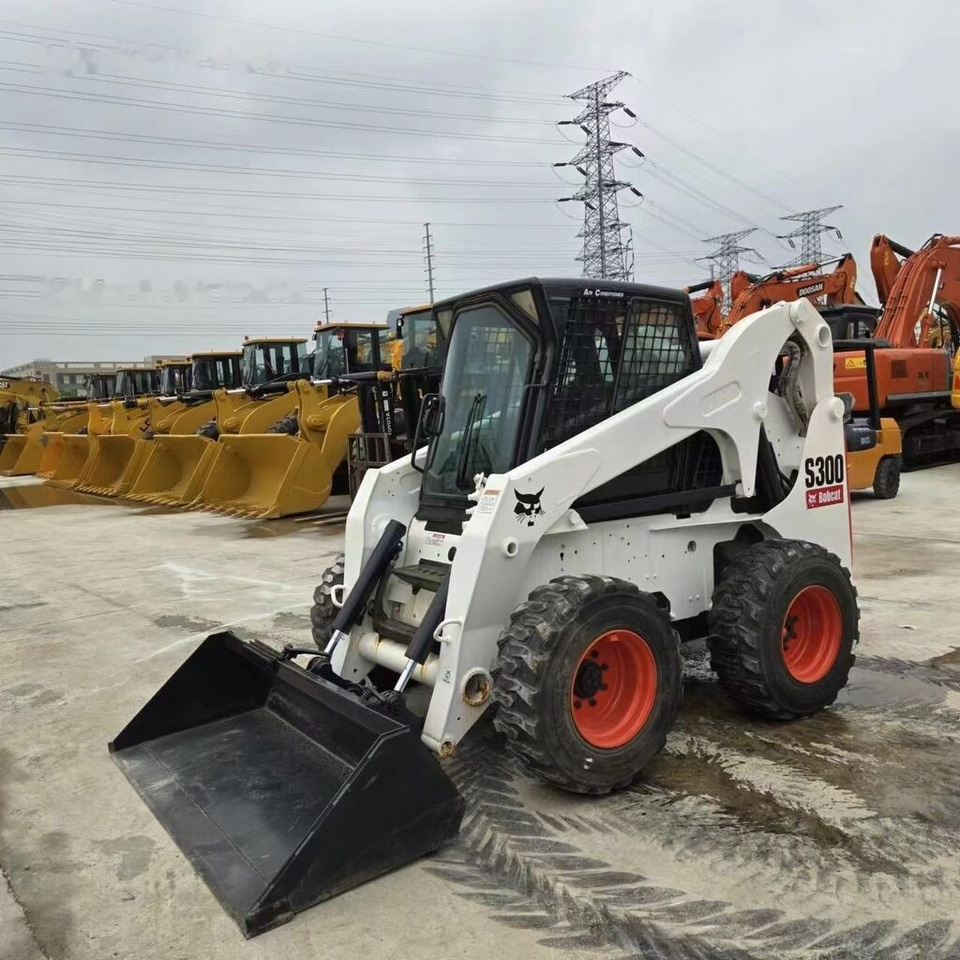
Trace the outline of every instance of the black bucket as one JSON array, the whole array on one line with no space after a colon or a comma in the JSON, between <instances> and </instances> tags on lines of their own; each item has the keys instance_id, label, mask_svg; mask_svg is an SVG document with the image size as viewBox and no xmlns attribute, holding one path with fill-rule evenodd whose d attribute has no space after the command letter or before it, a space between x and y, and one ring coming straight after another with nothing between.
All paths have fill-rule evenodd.
<instances>
[{"instance_id":1,"label":"black bucket","mask_svg":"<svg viewBox=\"0 0 960 960\"><path fill-rule=\"evenodd\" d=\"M367 705L359 697L280 659L273 651L224 632L209 636L109 746L116 763L248 938L287 921L300 911L435 850L458 834L464 801L432 753L421 743L417 720L402 710L398 715Z\"/></svg>"}]
</instances>

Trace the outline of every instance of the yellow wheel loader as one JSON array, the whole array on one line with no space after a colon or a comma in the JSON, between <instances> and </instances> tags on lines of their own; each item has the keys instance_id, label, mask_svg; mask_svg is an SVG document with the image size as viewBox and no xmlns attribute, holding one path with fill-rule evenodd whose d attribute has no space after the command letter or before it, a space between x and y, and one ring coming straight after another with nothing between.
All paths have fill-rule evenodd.
<instances>
[{"instance_id":1,"label":"yellow wheel loader","mask_svg":"<svg viewBox=\"0 0 960 960\"><path fill-rule=\"evenodd\" d=\"M27 444L27 435L35 424L39 422L41 405L54 403L59 397L55 387L41 380L34 378L7 377L0 379L0 475L16 475L35 472L32 470L15 470L22 453Z\"/></svg>"},{"instance_id":2,"label":"yellow wheel loader","mask_svg":"<svg viewBox=\"0 0 960 960\"><path fill-rule=\"evenodd\" d=\"M374 376L388 364L381 352L381 335L389 329L386 325L323 324L316 327L311 378L292 383L289 396L296 400L296 410L281 419L275 416L277 408L268 406L246 418L238 435L220 435L208 475L193 506L226 514L261 519L271 519L313 511L322 506L333 492L335 476L344 476L348 439L360 426L360 408L351 375L367 373ZM347 483L341 482L342 492L347 493Z\"/></svg>"},{"instance_id":3,"label":"yellow wheel loader","mask_svg":"<svg viewBox=\"0 0 960 960\"><path fill-rule=\"evenodd\" d=\"M261 432L296 409L297 397L289 388L297 379L309 377L305 348L306 338L248 338L244 342L240 361L241 386L234 388L217 387L213 391L213 407L204 407L205 422L194 424L198 411L187 411L182 422L171 425L170 433L156 436L139 472L124 495L129 499L158 504L188 506L199 496L216 456L218 437L241 432L248 420Z\"/></svg>"},{"instance_id":4,"label":"yellow wheel loader","mask_svg":"<svg viewBox=\"0 0 960 960\"><path fill-rule=\"evenodd\" d=\"M238 387L240 382L239 367L240 351L206 352L193 355L187 363L166 362L161 370L159 396L137 399L136 405L147 412L138 430L112 429L109 436L103 434L98 441L99 457L94 464L85 468L85 476L77 486L78 490L106 496L123 496L131 489L149 457L155 437L179 433L192 433L211 418L214 408L213 389Z\"/></svg>"},{"instance_id":5,"label":"yellow wheel loader","mask_svg":"<svg viewBox=\"0 0 960 960\"><path fill-rule=\"evenodd\" d=\"M69 489L77 487L91 471L99 455L99 443L90 439L113 433L115 418L117 430L124 434L139 430L144 426L147 410L137 405L136 399L156 394L159 388L160 368L129 367L117 369L114 398L121 400L122 411L114 410L113 400L100 404L88 404L88 421L83 431L74 434L65 432L49 434L39 472L54 486Z\"/></svg>"},{"instance_id":6,"label":"yellow wheel loader","mask_svg":"<svg viewBox=\"0 0 960 960\"><path fill-rule=\"evenodd\" d=\"M366 473L347 520L344 559L325 575L314 612L315 646L276 648L223 631L208 637L109 745L115 762L247 937L284 923L300 911L434 850L457 836L465 801L442 766L488 709L506 750L547 786L591 796L625 788L643 775L675 724L682 696L681 642L706 639L719 688L747 715L794 721L829 707L847 683L859 635L857 598L849 572L852 548L844 449L844 403L834 395L832 343L828 326L808 300L777 304L739 322L720 339L699 344L689 296L680 291L616 281L526 279L481 290L435 305L448 339L441 389L424 400L411 456Z\"/></svg>"},{"instance_id":7,"label":"yellow wheel loader","mask_svg":"<svg viewBox=\"0 0 960 960\"><path fill-rule=\"evenodd\" d=\"M41 409L41 421L28 432L25 445L14 469L22 473L30 472L49 480L59 463L63 451L62 434L71 435L87 431L90 403L105 403L114 396L116 374L92 374L86 377L83 399L50 405L44 405Z\"/></svg>"}]
</instances>

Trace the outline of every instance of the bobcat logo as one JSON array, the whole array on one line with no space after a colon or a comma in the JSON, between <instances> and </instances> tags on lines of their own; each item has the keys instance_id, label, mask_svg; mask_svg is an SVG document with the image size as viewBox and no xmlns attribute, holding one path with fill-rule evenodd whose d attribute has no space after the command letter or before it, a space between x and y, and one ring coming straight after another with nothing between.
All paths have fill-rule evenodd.
<instances>
[{"instance_id":1,"label":"bobcat logo","mask_svg":"<svg viewBox=\"0 0 960 960\"><path fill-rule=\"evenodd\" d=\"M515 505L515 513L519 523L526 521L526 525L530 527L534 526L535 518L543 514L544 512L541 505L541 497L545 488L541 488L539 492L532 494L523 494L514 490L517 501Z\"/></svg>"}]
</instances>

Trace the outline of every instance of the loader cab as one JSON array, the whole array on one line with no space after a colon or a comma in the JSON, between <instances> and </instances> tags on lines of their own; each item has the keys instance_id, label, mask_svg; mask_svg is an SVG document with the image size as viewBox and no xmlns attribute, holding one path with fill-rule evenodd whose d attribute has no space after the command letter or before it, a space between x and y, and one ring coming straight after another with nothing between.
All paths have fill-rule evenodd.
<instances>
[{"instance_id":1,"label":"loader cab","mask_svg":"<svg viewBox=\"0 0 960 960\"><path fill-rule=\"evenodd\" d=\"M84 382L83 397L88 401L100 401L109 399L116 395L116 374L91 374L86 376Z\"/></svg>"},{"instance_id":2,"label":"loader cab","mask_svg":"<svg viewBox=\"0 0 960 960\"><path fill-rule=\"evenodd\" d=\"M436 305L437 320L448 341L440 393L424 402L418 439L429 443L421 489L419 518L443 525L463 521L476 474L499 474L556 446L699 369L701 361L689 295L679 291L623 282L534 279L484 290ZM638 499L719 485L719 453L713 440L704 433L593 492L577 508L593 508L591 518L604 519L606 507L617 502L620 510L636 508Z\"/></svg>"},{"instance_id":3,"label":"loader cab","mask_svg":"<svg viewBox=\"0 0 960 960\"><path fill-rule=\"evenodd\" d=\"M298 374L308 375L306 362L307 351L305 338L248 338L244 341L241 358L241 375L243 388L248 389L277 381L294 379Z\"/></svg>"},{"instance_id":4,"label":"loader cab","mask_svg":"<svg viewBox=\"0 0 960 960\"><path fill-rule=\"evenodd\" d=\"M160 370L159 393L163 396L177 396L188 392L191 388L192 364L188 361L163 361Z\"/></svg>"},{"instance_id":5,"label":"loader cab","mask_svg":"<svg viewBox=\"0 0 960 960\"><path fill-rule=\"evenodd\" d=\"M213 352L197 353L192 356L191 391L208 393L218 389L234 389L240 387L241 383L240 367L242 354L241 351Z\"/></svg>"},{"instance_id":6,"label":"loader cab","mask_svg":"<svg viewBox=\"0 0 960 960\"><path fill-rule=\"evenodd\" d=\"M432 304L401 311L395 322L395 339L391 341L391 353L390 362L394 369L407 370L440 368L443 362L445 343L445 336L437 321Z\"/></svg>"},{"instance_id":7,"label":"loader cab","mask_svg":"<svg viewBox=\"0 0 960 960\"><path fill-rule=\"evenodd\" d=\"M312 378L318 380L328 380L348 374L379 371L388 363L382 351L382 341L388 328L387 324L319 324L314 333L316 347L312 355Z\"/></svg>"},{"instance_id":8,"label":"loader cab","mask_svg":"<svg viewBox=\"0 0 960 960\"><path fill-rule=\"evenodd\" d=\"M115 398L132 399L141 396L158 394L160 387L161 372L158 368L132 367L119 369L116 374L116 380L113 393Z\"/></svg>"}]
</instances>

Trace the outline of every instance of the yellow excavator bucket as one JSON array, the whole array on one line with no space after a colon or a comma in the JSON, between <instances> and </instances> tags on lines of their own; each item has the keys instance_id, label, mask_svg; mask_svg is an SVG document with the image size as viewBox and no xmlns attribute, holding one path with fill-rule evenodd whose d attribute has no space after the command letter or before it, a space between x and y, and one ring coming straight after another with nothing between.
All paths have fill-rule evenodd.
<instances>
[{"instance_id":1,"label":"yellow excavator bucket","mask_svg":"<svg viewBox=\"0 0 960 960\"><path fill-rule=\"evenodd\" d=\"M186 506L197 498L216 454L217 441L196 435L157 436L146 442L150 448L139 472L124 496L128 499L158 504Z\"/></svg>"},{"instance_id":2,"label":"yellow excavator bucket","mask_svg":"<svg viewBox=\"0 0 960 960\"><path fill-rule=\"evenodd\" d=\"M330 496L334 472L346 457L347 437L360 427L359 405L354 395L327 397L326 386L315 386L307 381L298 381L295 388L298 405L298 436L276 433L225 435L218 440L216 455L195 506L221 513L263 519L270 519L313 511L319 508Z\"/></svg>"}]
</instances>

